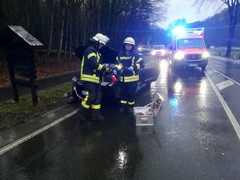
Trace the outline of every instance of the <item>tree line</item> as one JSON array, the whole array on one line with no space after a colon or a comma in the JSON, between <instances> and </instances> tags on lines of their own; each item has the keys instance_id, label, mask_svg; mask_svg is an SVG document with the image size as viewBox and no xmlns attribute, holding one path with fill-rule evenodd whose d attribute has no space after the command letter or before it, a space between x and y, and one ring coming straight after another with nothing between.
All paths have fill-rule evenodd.
<instances>
[{"instance_id":1,"label":"tree line","mask_svg":"<svg viewBox=\"0 0 240 180\"><path fill-rule=\"evenodd\" d=\"M58 59L63 51L65 57L69 54L66 52L73 52L76 47L87 44L89 38L99 32L107 35L110 39L109 45L117 49L119 49L123 40L127 36L131 36L140 41L143 37L143 34L149 30L150 24L154 21L159 21L163 18L164 12L164 0L0 0L0 32L8 25L20 25L44 44L47 48L48 54L53 50L57 50Z\"/></svg>"},{"instance_id":2,"label":"tree line","mask_svg":"<svg viewBox=\"0 0 240 180\"><path fill-rule=\"evenodd\" d=\"M240 47L240 34L238 33L236 33L240 31L240 23L237 23L235 26L235 32L230 38L229 26L228 9L224 9L224 10L217 14L216 14L212 17L210 17L203 21L199 21L189 24L190 27L205 27L205 42L208 47L210 46L221 47L227 47L230 39L231 41L231 48L234 47Z\"/></svg>"},{"instance_id":3,"label":"tree line","mask_svg":"<svg viewBox=\"0 0 240 180\"><path fill-rule=\"evenodd\" d=\"M236 40L236 35L239 35L240 15L240 0L192 0L196 3L194 4L200 7L204 4L208 4L206 3L212 4L219 7L226 7L226 9L221 13L213 18L207 20L206 23L211 25L210 26L209 31L212 36L216 37L215 40L223 40L224 43L226 39L222 39L222 36L217 36L219 37L213 36L215 32L217 35L217 31L222 30L219 35L221 34L225 35L226 33L228 36L226 40L227 42L225 46L227 46L227 50L225 56L230 58L232 46L238 44L240 39ZM214 24L226 25L227 29L223 26L218 27L214 27ZM217 16L219 16L219 19L217 19ZM210 29L212 26L212 30ZM209 38L211 38L210 35Z\"/></svg>"}]
</instances>

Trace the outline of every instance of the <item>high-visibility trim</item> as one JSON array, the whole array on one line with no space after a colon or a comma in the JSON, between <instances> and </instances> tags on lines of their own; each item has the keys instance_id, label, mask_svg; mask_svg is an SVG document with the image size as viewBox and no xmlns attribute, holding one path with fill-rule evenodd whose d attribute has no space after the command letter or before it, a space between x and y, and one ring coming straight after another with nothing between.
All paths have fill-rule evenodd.
<instances>
[{"instance_id":1,"label":"high-visibility trim","mask_svg":"<svg viewBox=\"0 0 240 180\"><path fill-rule=\"evenodd\" d=\"M135 101L131 102L128 102L129 105L134 105L135 103Z\"/></svg>"},{"instance_id":2,"label":"high-visibility trim","mask_svg":"<svg viewBox=\"0 0 240 180\"><path fill-rule=\"evenodd\" d=\"M83 107L85 107L87 109L91 108L89 107L91 106L87 105L83 100L82 103L81 103Z\"/></svg>"},{"instance_id":3,"label":"high-visibility trim","mask_svg":"<svg viewBox=\"0 0 240 180\"><path fill-rule=\"evenodd\" d=\"M132 66L134 66L135 57L133 57L132 60Z\"/></svg>"},{"instance_id":4,"label":"high-visibility trim","mask_svg":"<svg viewBox=\"0 0 240 180\"><path fill-rule=\"evenodd\" d=\"M89 60L92 56L96 57L97 56L96 53L90 53L87 57Z\"/></svg>"},{"instance_id":5,"label":"high-visibility trim","mask_svg":"<svg viewBox=\"0 0 240 180\"><path fill-rule=\"evenodd\" d=\"M100 71L103 67L102 63L101 65L100 63L97 69L98 70Z\"/></svg>"},{"instance_id":6,"label":"high-visibility trim","mask_svg":"<svg viewBox=\"0 0 240 180\"><path fill-rule=\"evenodd\" d=\"M122 77L121 75L120 80L121 82L132 82L139 81L139 75L132 75L134 76L130 76ZM125 81L123 81L123 80L124 80Z\"/></svg>"},{"instance_id":7,"label":"high-visibility trim","mask_svg":"<svg viewBox=\"0 0 240 180\"><path fill-rule=\"evenodd\" d=\"M98 77L96 77L95 73L92 77L92 75L81 74L81 80L83 81L87 81L96 83L100 83L100 78Z\"/></svg>"},{"instance_id":8,"label":"high-visibility trim","mask_svg":"<svg viewBox=\"0 0 240 180\"><path fill-rule=\"evenodd\" d=\"M127 104L127 101L121 100L121 102L119 103L123 104Z\"/></svg>"},{"instance_id":9,"label":"high-visibility trim","mask_svg":"<svg viewBox=\"0 0 240 180\"><path fill-rule=\"evenodd\" d=\"M84 55L82 59L81 67L80 78L81 76L83 71L84 61Z\"/></svg>"},{"instance_id":10,"label":"high-visibility trim","mask_svg":"<svg viewBox=\"0 0 240 180\"><path fill-rule=\"evenodd\" d=\"M135 62L138 63L143 60L141 57Z\"/></svg>"},{"instance_id":11,"label":"high-visibility trim","mask_svg":"<svg viewBox=\"0 0 240 180\"><path fill-rule=\"evenodd\" d=\"M119 58L121 59L119 60L123 60L130 59L133 57L131 56L123 56Z\"/></svg>"},{"instance_id":12,"label":"high-visibility trim","mask_svg":"<svg viewBox=\"0 0 240 180\"><path fill-rule=\"evenodd\" d=\"M100 58L100 54L98 52L97 54L97 63L99 63Z\"/></svg>"},{"instance_id":13,"label":"high-visibility trim","mask_svg":"<svg viewBox=\"0 0 240 180\"><path fill-rule=\"evenodd\" d=\"M136 64L138 70L139 68L140 70L140 64Z\"/></svg>"},{"instance_id":14,"label":"high-visibility trim","mask_svg":"<svg viewBox=\"0 0 240 180\"><path fill-rule=\"evenodd\" d=\"M96 109L97 110L101 108L101 107L100 103L99 105L92 105L91 107L92 109Z\"/></svg>"},{"instance_id":15,"label":"high-visibility trim","mask_svg":"<svg viewBox=\"0 0 240 180\"><path fill-rule=\"evenodd\" d=\"M90 107L91 106L86 104L86 103L89 97L89 93L90 92L86 91L86 95L84 99L83 99L81 103L83 107L87 108L88 110Z\"/></svg>"},{"instance_id":16,"label":"high-visibility trim","mask_svg":"<svg viewBox=\"0 0 240 180\"><path fill-rule=\"evenodd\" d=\"M117 55L116 59L119 64L120 62L118 56Z\"/></svg>"}]
</instances>

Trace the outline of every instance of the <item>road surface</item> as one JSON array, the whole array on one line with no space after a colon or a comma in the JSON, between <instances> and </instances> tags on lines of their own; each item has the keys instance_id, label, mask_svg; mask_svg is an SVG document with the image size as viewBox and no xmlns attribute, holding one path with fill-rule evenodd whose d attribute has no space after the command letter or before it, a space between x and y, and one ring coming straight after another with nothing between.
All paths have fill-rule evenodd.
<instances>
[{"instance_id":1,"label":"road surface","mask_svg":"<svg viewBox=\"0 0 240 180\"><path fill-rule=\"evenodd\" d=\"M226 61L217 57L211 57L205 72L198 69L190 69L175 71L168 67L168 63L164 61L159 62L156 66L160 71L157 81L152 83L149 89L145 89L137 94L136 106L143 106L151 102L156 92L161 94L164 100L160 113L154 118L154 125L149 127L136 127L134 117L128 114L118 115L116 104L103 104L103 111L106 121L99 123L88 122L79 124L78 119L79 114L75 113L61 122L26 141L0 155L0 179L139 179L190 180L194 179L215 180L223 179L230 180L238 180L240 176L240 130L239 126L240 120L240 94L240 86L239 82L240 76L240 64L232 61ZM144 57L147 63L154 63L151 57Z\"/></svg>"}]
</instances>

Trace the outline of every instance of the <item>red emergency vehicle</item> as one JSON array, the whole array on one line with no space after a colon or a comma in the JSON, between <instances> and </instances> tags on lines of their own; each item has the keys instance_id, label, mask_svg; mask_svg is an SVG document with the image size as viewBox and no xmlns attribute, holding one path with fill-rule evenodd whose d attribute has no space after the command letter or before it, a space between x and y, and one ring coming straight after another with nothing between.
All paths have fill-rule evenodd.
<instances>
[{"instance_id":1,"label":"red emergency vehicle","mask_svg":"<svg viewBox=\"0 0 240 180\"><path fill-rule=\"evenodd\" d=\"M167 48L168 48L168 55L170 62L170 64L174 67L201 67L203 71L204 71L208 63L208 59L209 53L207 52L204 40L204 28L185 28L180 26L172 30L172 36L171 41Z\"/></svg>"}]
</instances>

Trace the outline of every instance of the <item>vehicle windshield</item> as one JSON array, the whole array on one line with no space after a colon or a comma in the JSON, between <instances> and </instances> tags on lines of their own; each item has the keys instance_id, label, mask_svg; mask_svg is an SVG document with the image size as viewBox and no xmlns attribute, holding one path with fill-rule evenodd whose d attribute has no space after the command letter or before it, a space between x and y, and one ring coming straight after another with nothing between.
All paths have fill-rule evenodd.
<instances>
[{"instance_id":1,"label":"vehicle windshield","mask_svg":"<svg viewBox=\"0 0 240 180\"><path fill-rule=\"evenodd\" d=\"M204 49L205 47L205 45L202 38L186 38L182 39L178 39L177 42L177 49L193 49L191 48Z\"/></svg>"},{"instance_id":2,"label":"vehicle windshield","mask_svg":"<svg viewBox=\"0 0 240 180\"><path fill-rule=\"evenodd\" d=\"M153 49L157 50L161 49L165 49L165 46L163 45L158 45L153 47L155 48Z\"/></svg>"}]
</instances>

